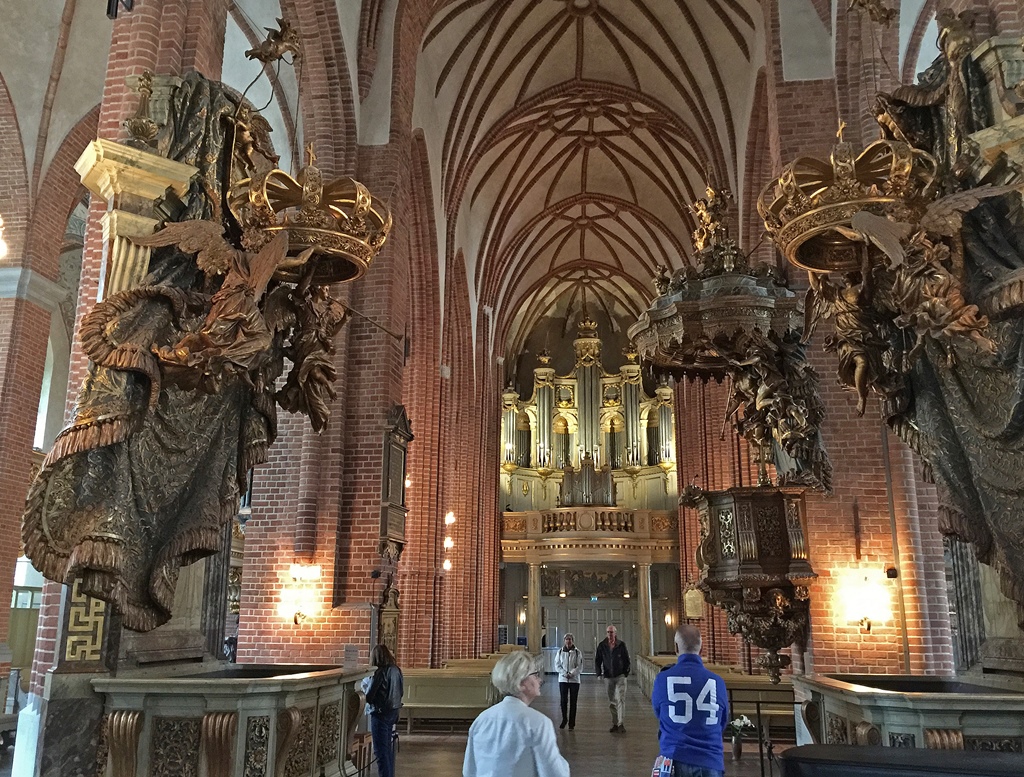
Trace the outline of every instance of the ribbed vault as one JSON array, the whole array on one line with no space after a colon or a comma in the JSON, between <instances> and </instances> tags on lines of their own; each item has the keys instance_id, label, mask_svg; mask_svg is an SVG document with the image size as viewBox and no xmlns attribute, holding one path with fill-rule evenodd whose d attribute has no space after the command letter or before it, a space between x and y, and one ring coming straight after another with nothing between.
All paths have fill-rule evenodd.
<instances>
[{"instance_id":1,"label":"ribbed vault","mask_svg":"<svg viewBox=\"0 0 1024 777\"><path fill-rule=\"evenodd\" d=\"M439 226L449 257L461 250L466 260L468 286L477 304L495 310L497 348L514 357L540 319L554 314L574 318L584 305L623 324L648 305L651 278L660 264L675 269L689 261L693 220L688 208L710 179L735 190L741 186L747 128L760 55L758 44L762 10L756 0L453 0L438 11L423 42L417 100L430 100L440 121L424 130L444 224Z\"/></svg>"}]
</instances>

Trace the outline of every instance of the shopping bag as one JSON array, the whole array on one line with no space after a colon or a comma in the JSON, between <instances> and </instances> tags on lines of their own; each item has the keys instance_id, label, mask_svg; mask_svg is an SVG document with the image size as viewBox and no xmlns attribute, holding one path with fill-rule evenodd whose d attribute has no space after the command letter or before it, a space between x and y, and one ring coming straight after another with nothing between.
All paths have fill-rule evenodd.
<instances>
[{"instance_id":1,"label":"shopping bag","mask_svg":"<svg viewBox=\"0 0 1024 777\"><path fill-rule=\"evenodd\" d=\"M652 772L650 777L673 777L673 763L672 759L659 755L655 760Z\"/></svg>"}]
</instances>

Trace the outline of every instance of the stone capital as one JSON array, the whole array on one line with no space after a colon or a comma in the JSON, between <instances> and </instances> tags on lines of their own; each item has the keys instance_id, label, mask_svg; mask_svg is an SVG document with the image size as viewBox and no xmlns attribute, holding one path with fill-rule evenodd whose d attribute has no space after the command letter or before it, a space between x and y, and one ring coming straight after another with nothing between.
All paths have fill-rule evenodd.
<instances>
[{"instance_id":1,"label":"stone capital","mask_svg":"<svg viewBox=\"0 0 1024 777\"><path fill-rule=\"evenodd\" d=\"M104 139L97 139L88 145L75 165L83 184L92 192L102 197L109 203L119 195L128 194L151 202L161 198L169 187L180 197L187 191L190 180L198 168Z\"/></svg>"}]
</instances>

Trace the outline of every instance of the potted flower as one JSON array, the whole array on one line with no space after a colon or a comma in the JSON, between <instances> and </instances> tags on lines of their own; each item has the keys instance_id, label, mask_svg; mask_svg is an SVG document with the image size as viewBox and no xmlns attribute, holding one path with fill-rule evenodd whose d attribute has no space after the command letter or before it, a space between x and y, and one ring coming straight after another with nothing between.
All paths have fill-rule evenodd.
<instances>
[{"instance_id":1,"label":"potted flower","mask_svg":"<svg viewBox=\"0 0 1024 777\"><path fill-rule=\"evenodd\" d=\"M745 715L741 715L728 723L725 727L725 734L730 737L732 746L732 760L736 761L740 760L742 753L742 740L744 733L756 731L756 727L752 721Z\"/></svg>"}]
</instances>

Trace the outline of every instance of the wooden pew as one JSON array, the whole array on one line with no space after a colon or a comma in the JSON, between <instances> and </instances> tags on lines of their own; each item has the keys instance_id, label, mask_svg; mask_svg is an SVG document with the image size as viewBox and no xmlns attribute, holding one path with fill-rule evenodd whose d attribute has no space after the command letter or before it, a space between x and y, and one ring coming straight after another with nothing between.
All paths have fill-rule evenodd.
<instances>
[{"instance_id":1,"label":"wooden pew","mask_svg":"<svg viewBox=\"0 0 1024 777\"><path fill-rule=\"evenodd\" d=\"M748 675L733 667L707 663L705 667L723 677L730 697L730 718L746 715L754 724L758 725L757 713L760 708L760 729L764 736L769 736L773 730L784 729L787 733L795 732L794 693L792 682L784 675L779 685L772 685L766 675ZM655 676L665 667L674 665L677 657L660 655L652 657L641 656L635 662L640 689L649 700Z\"/></svg>"},{"instance_id":2,"label":"wooden pew","mask_svg":"<svg viewBox=\"0 0 1024 777\"><path fill-rule=\"evenodd\" d=\"M436 719L470 721L500 699L498 692L490 682L490 667L486 671L470 668L414 669L403 670L404 692L401 716L406 722L407 732L411 731L413 719Z\"/></svg>"}]
</instances>

